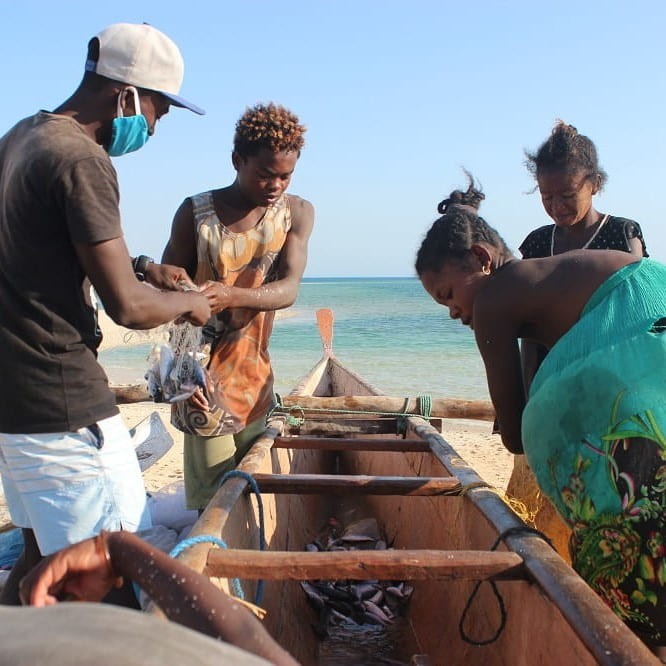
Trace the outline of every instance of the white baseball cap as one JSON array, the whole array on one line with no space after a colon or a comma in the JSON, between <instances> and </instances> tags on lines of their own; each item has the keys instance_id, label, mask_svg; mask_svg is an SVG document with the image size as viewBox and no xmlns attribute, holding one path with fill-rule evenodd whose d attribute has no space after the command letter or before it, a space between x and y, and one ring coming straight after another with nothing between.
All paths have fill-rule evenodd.
<instances>
[{"instance_id":1,"label":"white baseball cap","mask_svg":"<svg viewBox=\"0 0 666 666\"><path fill-rule=\"evenodd\" d=\"M204 110L179 96L184 74L184 63L180 51L174 42L162 32L147 24L116 23L106 28L96 36L99 41L99 56L97 61L87 60L85 69L113 80L160 93L170 100L173 105L186 108L200 115L206 114Z\"/></svg>"}]
</instances>

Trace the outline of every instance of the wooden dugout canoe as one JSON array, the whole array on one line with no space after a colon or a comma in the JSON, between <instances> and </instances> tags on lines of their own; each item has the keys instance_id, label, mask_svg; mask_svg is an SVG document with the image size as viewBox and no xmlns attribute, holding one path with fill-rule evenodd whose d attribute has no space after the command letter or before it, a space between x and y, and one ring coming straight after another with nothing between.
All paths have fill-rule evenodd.
<instances>
[{"instance_id":1,"label":"wooden dugout canoe","mask_svg":"<svg viewBox=\"0 0 666 666\"><path fill-rule=\"evenodd\" d=\"M394 663L517 665L548 664L656 664L658 660L542 538L532 532L441 436L441 419L350 413L350 405L384 404L378 391L339 362L331 353L331 332L324 327L324 357L282 402L292 409L275 413L264 433L237 468L253 476L261 491L267 551L259 552L258 509L244 478L232 478L223 484L195 526L192 535L222 537L229 550L199 543L179 555L182 562L216 580L228 591L230 576L239 578L247 600L254 600L257 579L263 580L264 623L271 634L303 664L317 664L317 638L312 626L317 620L298 582L302 580L369 579L408 580L415 589L407 612L408 631ZM394 550L320 553L303 552L327 518L333 514L341 499L357 508L355 515L376 517ZM500 634L487 645L473 645L462 639L458 625L478 581L484 581L467 609L464 626L466 636L480 642ZM493 581L505 610L504 620L490 581ZM320 330L333 316L321 311ZM504 535L495 551L490 549Z\"/></svg>"}]
</instances>

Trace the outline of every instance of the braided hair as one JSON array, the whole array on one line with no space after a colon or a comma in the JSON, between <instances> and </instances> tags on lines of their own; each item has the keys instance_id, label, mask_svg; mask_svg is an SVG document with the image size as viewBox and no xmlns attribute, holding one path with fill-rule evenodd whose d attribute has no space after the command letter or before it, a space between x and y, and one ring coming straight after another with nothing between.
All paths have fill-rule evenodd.
<instances>
[{"instance_id":1,"label":"braided hair","mask_svg":"<svg viewBox=\"0 0 666 666\"><path fill-rule=\"evenodd\" d=\"M437 208L442 217L435 221L426 235L418 251L415 265L416 273L420 276L427 272L439 272L446 262L453 260L462 261L469 256L472 245L484 243L500 250L502 254L510 256L511 252L496 230L477 214L481 201L486 197L475 185L473 177L466 172L469 179L467 191L455 190L447 198L440 202Z\"/></svg>"},{"instance_id":2,"label":"braided hair","mask_svg":"<svg viewBox=\"0 0 666 666\"><path fill-rule=\"evenodd\" d=\"M525 163L529 172L536 178L543 173L562 172L566 173L583 172L588 179L597 184L600 191L607 180L607 173L599 166L596 145L586 136L578 133L577 128L558 119L549 137L539 148L535 153L525 151L526 159Z\"/></svg>"}]
</instances>

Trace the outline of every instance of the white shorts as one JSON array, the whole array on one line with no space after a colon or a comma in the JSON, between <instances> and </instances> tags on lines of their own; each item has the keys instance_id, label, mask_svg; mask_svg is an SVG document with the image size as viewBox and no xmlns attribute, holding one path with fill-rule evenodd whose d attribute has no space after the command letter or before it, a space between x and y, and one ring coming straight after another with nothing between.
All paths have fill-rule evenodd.
<instances>
[{"instance_id":1,"label":"white shorts","mask_svg":"<svg viewBox=\"0 0 666 666\"><path fill-rule=\"evenodd\" d=\"M42 555L48 555L68 545L96 535L103 529L137 531L151 527L144 486L137 457L128 432L119 414L73 432L34 434L0 434L0 471L8 508L13 522L16 526L33 530Z\"/></svg>"}]
</instances>

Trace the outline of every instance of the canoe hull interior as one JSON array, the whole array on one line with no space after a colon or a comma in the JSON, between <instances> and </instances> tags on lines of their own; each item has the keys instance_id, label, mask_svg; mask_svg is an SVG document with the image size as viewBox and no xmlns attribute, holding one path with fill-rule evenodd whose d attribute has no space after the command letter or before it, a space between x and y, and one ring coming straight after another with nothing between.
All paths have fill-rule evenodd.
<instances>
[{"instance_id":1,"label":"canoe hull interior","mask_svg":"<svg viewBox=\"0 0 666 666\"><path fill-rule=\"evenodd\" d=\"M348 445L341 451L324 450L323 446L288 446L312 431L331 434L328 424L340 422L339 415L309 414L305 424L283 418L276 420L238 467L254 475L332 474L389 477L455 477L472 491L459 496L408 496L359 493L351 490L337 493L262 492L266 542L270 551L302 552L332 515L344 523L366 517L375 517L393 550L430 549L440 551L489 551L501 532L520 530L525 525L473 471L430 424L420 418L408 418L407 439L427 441L429 452L359 451ZM495 581L506 612L504 618L490 582L483 582L468 610L464 627L469 637L481 641L490 638L504 625L496 640L482 647L462 641L458 626L476 582L456 576L435 580L416 580L406 616L408 629L396 658L408 663L412 654L425 654L432 665L473 663L522 665L543 664L651 664L651 654L544 541L524 532L504 539L496 550L517 552L523 559L520 577ZM297 580L277 579L264 580L262 606L268 612L264 622L269 632L303 664L317 664L318 639L313 627L318 620ZM195 528L195 533L217 533L233 549L259 549L259 518L256 497L245 492L242 480L230 480L220 489ZM291 396L372 395L378 391L333 359L327 357L301 382ZM333 434L347 441L374 439L403 441L402 437L371 430L364 416L345 415L345 431ZM212 565L207 569L208 554L197 547L186 557L187 563L213 577ZM246 600L255 601L256 581L241 580ZM386 430L383 418L377 418L378 430ZM227 591L230 581L217 579ZM385 417L395 431L395 418Z\"/></svg>"},{"instance_id":2,"label":"canoe hull interior","mask_svg":"<svg viewBox=\"0 0 666 666\"><path fill-rule=\"evenodd\" d=\"M497 586L507 608L506 626L497 641L485 647L477 647L464 642L459 636L458 624L474 586L471 581L413 581L414 591L408 610L408 621L414 635L406 639L401 657L408 661L410 654L423 653L428 655L432 664L469 663L482 659L489 664L577 663L593 665L596 661L552 604L536 585L521 581L498 582ZM401 497L385 496L363 497L358 502L337 496L262 494L268 549L280 551L302 551L315 537L329 516L352 520L370 516L377 519L389 542L395 549L489 550L498 534L476 507L459 497ZM381 454L340 453L338 468L335 454L328 452L274 449L266 460L265 473L329 473L336 468L345 473L389 475L413 474L415 469L428 476L442 475L441 465L433 465L428 454L385 453ZM268 611L264 623L269 632L303 664L315 664L318 641L313 626L318 620L297 581L264 581L262 606ZM255 498L246 496L236 504L222 533L230 547L258 549L258 518ZM502 623L501 612L489 584L484 583L469 610L465 629L476 640L492 637ZM254 581L241 581L247 599L253 601L256 587Z\"/></svg>"}]
</instances>

